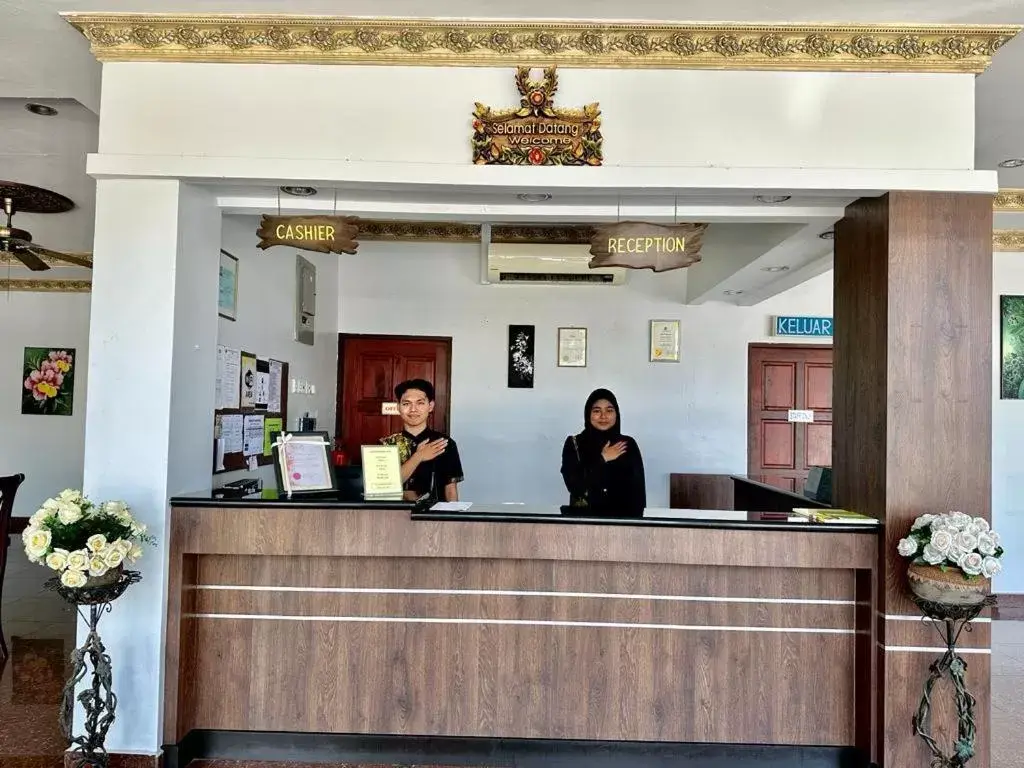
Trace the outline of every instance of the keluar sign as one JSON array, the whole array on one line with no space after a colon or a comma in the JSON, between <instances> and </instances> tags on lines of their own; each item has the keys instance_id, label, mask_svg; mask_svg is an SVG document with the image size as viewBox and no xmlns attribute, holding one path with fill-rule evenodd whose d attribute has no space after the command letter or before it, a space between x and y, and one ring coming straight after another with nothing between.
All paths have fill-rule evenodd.
<instances>
[{"instance_id":1,"label":"keluar sign","mask_svg":"<svg viewBox=\"0 0 1024 768\"><path fill-rule=\"evenodd\" d=\"M655 272L662 272L689 266L701 260L700 251L707 224L686 224L663 225L643 222L625 221L597 228L591 240L590 253L593 257L589 263L590 268L609 267L620 267L636 269L651 269Z\"/></svg>"},{"instance_id":2,"label":"keluar sign","mask_svg":"<svg viewBox=\"0 0 1024 768\"><path fill-rule=\"evenodd\" d=\"M515 79L521 98L520 108L495 110L478 102L475 105L472 142L473 162L477 164L506 165L542 165L599 166L602 162L602 136L600 132L600 111L598 103L589 104L580 109L566 109L555 107L553 101L558 85L556 67L544 68L542 80L531 80L529 67L518 67Z\"/></svg>"},{"instance_id":3,"label":"keluar sign","mask_svg":"<svg viewBox=\"0 0 1024 768\"><path fill-rule=\"evenodd\" d=\"M276 246L285 246L322 253L338 253L353 254L357 252L358 219L354 217L325 215L319 216L281 216L263 215L257 234L260 239L258 247L263 250Z\"/></svg>"}]
</instances>

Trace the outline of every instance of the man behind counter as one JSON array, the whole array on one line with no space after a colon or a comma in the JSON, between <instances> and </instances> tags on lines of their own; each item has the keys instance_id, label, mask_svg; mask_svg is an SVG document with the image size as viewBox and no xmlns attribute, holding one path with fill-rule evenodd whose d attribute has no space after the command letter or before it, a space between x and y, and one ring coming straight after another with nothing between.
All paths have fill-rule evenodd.
<instances>
[{"instance_id":1,"label":"man behind counter","mask_svg":"<svg viewBox=\"0 0 1024 768\"><path fill-rule=\"evenodd\" d=\"M423 379L413 379L401 383L394 389L404 429L400 432L383 438L381 444L398 446L401 465L401 475L406 499L414 500L428 494L431 501L458 501L458 483L463 481L463 472L456 443L450 437L428 427L427 422L435 406L435 390L431 383Z\"/></svg>"}]
</instances>

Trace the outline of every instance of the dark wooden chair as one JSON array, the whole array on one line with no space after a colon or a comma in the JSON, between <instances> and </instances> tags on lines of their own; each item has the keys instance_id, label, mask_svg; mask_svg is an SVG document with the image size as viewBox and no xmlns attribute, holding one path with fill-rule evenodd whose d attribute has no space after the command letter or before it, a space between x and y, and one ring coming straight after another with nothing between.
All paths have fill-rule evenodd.
<instances>
[{"instance_id":1,"label":"dark wooden chair","mask_svg":"<svg viewBox=\"0 0 1024 768\"><path fill-rule=\"evenodd\" d=\"M11 532L11 520L16 492L26 477L22 474L0 477L0 665L8 660L9 654L2 626L2 598L4 578L6 568L9 545L9 536Z\"/></svg>"}]
</instances>

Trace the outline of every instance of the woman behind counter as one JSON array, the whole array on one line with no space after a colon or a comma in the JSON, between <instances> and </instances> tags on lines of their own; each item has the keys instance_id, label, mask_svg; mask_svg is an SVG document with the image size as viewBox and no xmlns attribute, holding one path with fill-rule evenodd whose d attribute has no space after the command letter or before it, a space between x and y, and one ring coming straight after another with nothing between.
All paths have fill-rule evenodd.
<instances>
[{"instance_id":1,"label":"woman behind counter","mask_svg":"<svg viewBox=\"0 0 1024 768\"><path fill-rule=\"evenodd\" d=\"M646 492L643 460L635 439L621 434L621 420L617 401L613 393L606 389L596 389L587 399L584 411L584 428L582 432L567 438L563 448L561 472L570 496L570 506L585 509L594 516L609 517L640 517L646 505Z\"/></svg>"}]
</instances>

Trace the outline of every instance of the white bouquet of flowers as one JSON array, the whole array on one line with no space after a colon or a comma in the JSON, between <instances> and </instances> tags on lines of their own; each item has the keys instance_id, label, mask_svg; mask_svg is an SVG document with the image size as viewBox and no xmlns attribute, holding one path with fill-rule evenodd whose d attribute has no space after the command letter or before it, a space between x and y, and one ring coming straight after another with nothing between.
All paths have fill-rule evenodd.
<instances>
[{"instance_id":1,"label":"white bouquet of flowers","mask_svg":"<svg viewBox=\"0 0 1024 768\"><path fill-rule=\"evenodd\" d=\"M22 536L26 554L30 561L47 567L56 572L65 587L79 588L116 578L125 563L135 563L142 555L141 544L155 542L146 532L146 527L133 517L127 504L121 501L109 501L96 505L76 490L69 489L45 501L42 506L31 518Z\"/></svg>"},{"instance_id":2,"label":"white bouquet of flowers","mask_svg":"<svg viewBox=\"0 0 1024 768\"><path fill-rule=\"evenodd\" d=\"M992 578L1002 570L1001 558L1003 554L999 534L992 530L985 519L956 511L939 515L925 514L916 519L908 536L898 542L898 553L916 564L934 566L947 572L952 567L959 569L965 579Z\"/></svg>"}]
</instances>

